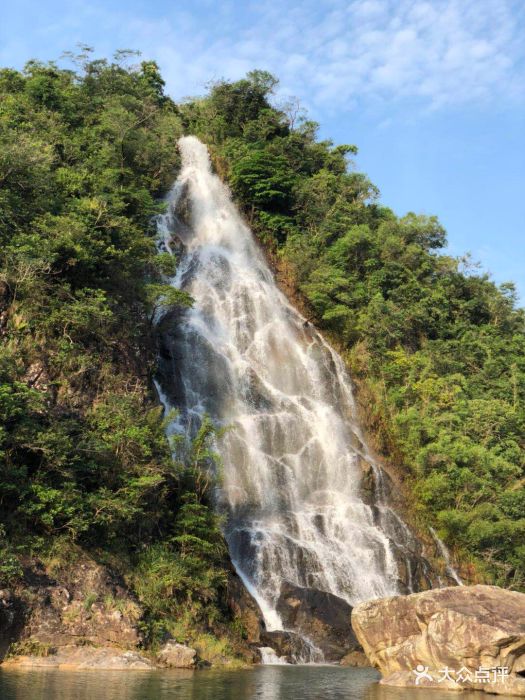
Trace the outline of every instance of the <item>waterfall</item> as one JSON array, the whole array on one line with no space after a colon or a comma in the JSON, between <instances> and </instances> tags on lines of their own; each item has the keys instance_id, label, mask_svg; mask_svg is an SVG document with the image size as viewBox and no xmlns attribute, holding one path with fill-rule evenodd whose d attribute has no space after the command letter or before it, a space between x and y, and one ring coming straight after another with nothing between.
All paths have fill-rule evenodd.
<instances>
[{"instance_id":1,"label":"waterfall","mask_svg":"<svg viewBox=\"0 0 525 700\"><path fill-rule=\"evenodd\" d=\"M205 413L226 429L218 445L222 461L221 476L217 494L217 506L225 515L224 533L234 565L262 609L268 629L283 629L277 606L282 582L328 591L351 603L399 593L395 548L406 527L384 503L366 504L361 495L362 472L366 465L378 471L357 424L351 384L341 358L306 319L295 310L280 291L253 236L233 204L226 186L212 172L207 148L192 135L179 140L183 168L169 197L169 211L158 219L160 248L172 252L179 246L178 268L172 284L190 293L196 302L191 309L181 311L170 333L170 355L161 388L165 405L176 405L180 412L171 430L192 434Z\"/></svg>"},{"instance_id":2,"label":"waterfall","mask_svg":"<svg viewBox=\"0 0 525 700\"><path fill-rule=\"evenodd\" d=\"M287 665L286 660L276 654L274 650L269 647L260 647L259 649L261 656L261 663L265 665Z\"/></svg>"},{"instance_id":3,"label":"waterfall","mask_svg":"<svg viewBox=\"0 0 525 700\"><path fill-rule=\"evenodd\" d=\"M443 541L438 536L436 531L431 527L429 527L430 533L445 564L445 570L448 576L459 586L463 586L463 583L452 563L449 551Z\"/></svg>"}]
</instances>

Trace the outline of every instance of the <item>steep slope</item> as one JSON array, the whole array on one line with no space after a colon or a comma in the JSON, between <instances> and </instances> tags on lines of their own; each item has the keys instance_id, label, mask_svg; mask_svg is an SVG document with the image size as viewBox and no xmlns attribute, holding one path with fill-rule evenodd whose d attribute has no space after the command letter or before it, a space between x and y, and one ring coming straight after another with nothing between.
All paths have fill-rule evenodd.
<instances>
[{"instance_id":1,"label":"steep slope","mask_svg":"<svg viewBox=\"0 0 525 700\"><path fill-rule=\"evenodd\" d=\"M140 613L135 621L135 640L153 647L169 633L183 640L192 638L226 659L245 644L227 603L229 564L216 518L198 481L200 471L214 456L207 450L213 429L200 431L190 455L171 452L165 436L161 410L150 379L155 364L152 319L160 304L190 304L190 299L163 285L160 275L174 264L157 255L150 220L162 208L156 199L169 188L179 162L176 141L183 131L176 107L163 93L163 83L155 64L144 62L136 68L80 56L78 73L31 61L23 72L0 70L0 246L0 586L16 613L1 652L14 640L32 638L38 648L51 627L81 639L98 635L84 620L95 609L112 613L134 601ZM105 568L108 579L119 579L120 593L93 584L92 590L71 583L82 560ZM74 602L69 621L62 619L61 605L52 606L55 589ZM112 594L120 600L103 601ZM228 638L219 643L213 635Z\"/></svg>"}]
</instances>

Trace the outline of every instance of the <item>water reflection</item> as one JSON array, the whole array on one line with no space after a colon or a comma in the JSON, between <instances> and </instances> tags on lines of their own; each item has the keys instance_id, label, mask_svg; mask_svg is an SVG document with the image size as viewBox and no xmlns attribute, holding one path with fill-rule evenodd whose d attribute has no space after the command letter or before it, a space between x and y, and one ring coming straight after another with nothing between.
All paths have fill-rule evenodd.
<instances>
[{"instance_id":1,"label":"water reflection","mask_svg":"<svg viewBox=\"0 0 525 700\"><path fill-rule=\"evenodd\" d=\"M387 688L377 684L378 675L373 669L358 669L329 666L268 666L238 671L156 671L148 672L128 671L30 671L0 670L0 700L297 700L452 700L458 695L436 690L414 690ZM482 700L487 695L479 693L468 693L460 696L469 700ZM499 696L501 700L505 700L506 696Z\"/></svg>"}]
</instances>

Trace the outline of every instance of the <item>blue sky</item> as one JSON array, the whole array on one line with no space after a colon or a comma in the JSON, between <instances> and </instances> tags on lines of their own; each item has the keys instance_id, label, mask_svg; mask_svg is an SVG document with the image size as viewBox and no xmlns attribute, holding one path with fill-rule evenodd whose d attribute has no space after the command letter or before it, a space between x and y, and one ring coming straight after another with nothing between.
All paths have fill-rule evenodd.
<instances>
[{"instance_id":1,"label":"blue sky","mask_svg":"<svg viewBox=\"0 0 525 700\"><path fill-rule=\"evenodd\" d=\"M460 254L469 251L498 282L514 279L525 301L525 5L523 0L262 0L255 1L199 0L180 2L176 0L91 0L87 2L51 0L19 0L4 5L0 22L0 64L21 68L28 58L55 59L81 41L94 46L98 55L108 55L118 48L133 48L158 61L173 97L201 94L207 81L221 77L237 79L252 68L265 68L281 79L278 101L297 95L312 117L321 123L321 136L360 147L356 163L381 189L383 202L400 214L409 210L438 215L447 229L451 253Z\"/></svg>"}]
</instances>

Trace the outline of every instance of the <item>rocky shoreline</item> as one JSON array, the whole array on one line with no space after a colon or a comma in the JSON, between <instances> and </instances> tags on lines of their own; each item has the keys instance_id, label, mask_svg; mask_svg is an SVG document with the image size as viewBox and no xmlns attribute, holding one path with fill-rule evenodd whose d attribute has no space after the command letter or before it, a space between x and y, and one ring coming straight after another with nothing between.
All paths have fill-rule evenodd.
<instances>
[{"instance_id":1,"label":"rocky shoreline","mask_svg":"<svg viewBox=\"0 0 525 700\"><path fill-rule=\"evenodd\" d=\"M256 646L260 641L262 617L255 603L247 593L232 569L228 582L228 602L232 616L246 631L247 640L232 637L230 655L222 654L220 648L211 655L199 647L193 649L189 638L180 644L168 635L152 648L143 635L144 608L128 589L124 580L107 566L98 563L85 553L79 552L73 566L66 565L54 568L34 558L24 561L24 577L16 586L0 589L0 661L3 667L17 668L120 669L146 670L159 667L194 668L212 665L247 664L256 662L258 658Z\"/></svg>"},{"instance_id":2,"label":"rocky shoreline","mask_svg":"<svg viewBox=\"0 0 525 700\"><path fill-rule=\"evenodd\" d=\"M227 637L231 651L226 655L219 650L210 655L194 638L172 639L169 635L153 646L147 643L142 632L143 608L120 576L85 553L78 551L73 565L52 566L37 559L26 559L23 580L13 587L0 589L0 661L3 667L26 669L42 668L75 669L149 670L155 668L203 668L211 666L244 666L261 663L261 648L270 647L281 660L290 663L312 660L312 647L320 652L319 660L348 665L362 665L367 663L350 625L351 607L341 599L321 591L288 585L283 588L279 611L286 626L297 630L270 632L266 630L261 610L233 569L229 573L225 602L237 627L242 629L242 638ZM311 646L303 640L302 633L311 641Z\"/></svg>"},{"instance_id":3,"label":"rocky shoreline","mask_svg":"<svg viewBox=\"0 0 525 700\"><path fill-rule=\"evenodd\" d=\"M135 650L127 650L116 647L96 647L68 645L55 649L44 655L24 654L9 657L3 661L2 667L29 670L48 668L62 670L142 670L149 671L156 668L196 669L203 666L195 649L169 639L156 655L143 653Z\"/></svg>"},{"instance_id":4,"label":"rocky shoreline","mask_svg":"<svg viewBox=\"0 0 525 700\"><path fill-rule=\"evenodd\" d=\"M446 690L481 690L490 693L525 697L525 595L493 586L480 585L447 587L370 601L353 608L340 598L324 592L287 584L283 588L278 607L284 625L297 631L267 632L259 607L232 568L228 582L227 601L232 617L243 630L243 638L230 657L217 653L212 658L190 639L181 640L166 638L154 648L144 643L140 623L143 611L120 578L106 567L95 562L86 555L75 561L75 567L53 577L45 566L33 559L26 568L23 585L17 588L0 590L0 659L4 668L29 670L39 668L74 670L152 670L158 668L198 669L213 666L245 666L261 663L261 648L270 648L282 662L293 663L308 659L312 648L317 649L325 662L347 666L374 666L381 672L383 685Z\"/></svg>"}]
</instances>

